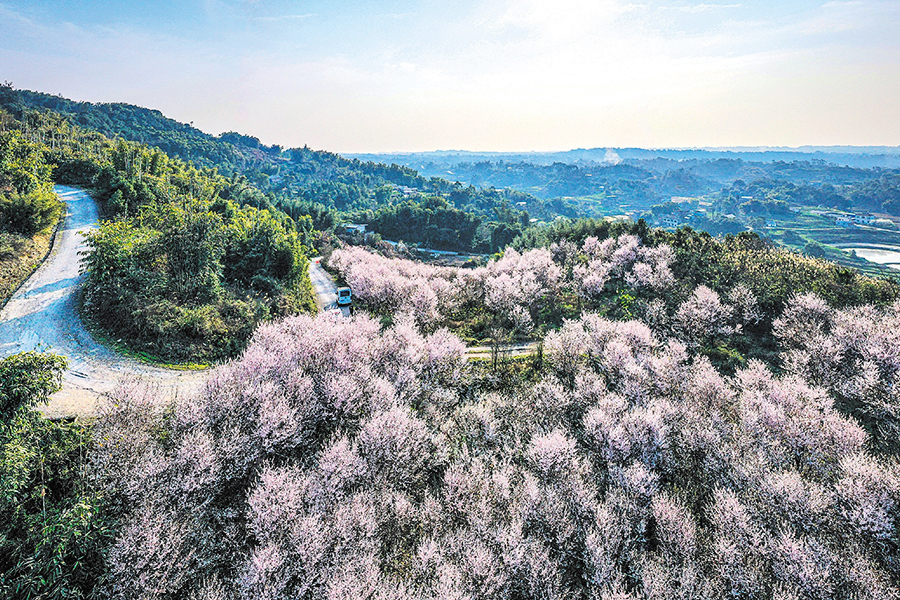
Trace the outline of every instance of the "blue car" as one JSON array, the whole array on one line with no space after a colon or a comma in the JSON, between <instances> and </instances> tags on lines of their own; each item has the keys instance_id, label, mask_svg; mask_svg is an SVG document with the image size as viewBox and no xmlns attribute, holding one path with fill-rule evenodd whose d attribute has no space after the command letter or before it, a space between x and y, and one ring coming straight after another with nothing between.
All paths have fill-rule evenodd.
<instances>
[{"instance_id":1,"label":"blue car","mask_svg":"<svg viewBox=\"0 0 900 600\"><path fill-rule=\"evenodd\" d=\"M351 289L348 287L337 288L337 304L340 306L347 306L351 304L352 298Z\"/></svg>"}]
</instances>

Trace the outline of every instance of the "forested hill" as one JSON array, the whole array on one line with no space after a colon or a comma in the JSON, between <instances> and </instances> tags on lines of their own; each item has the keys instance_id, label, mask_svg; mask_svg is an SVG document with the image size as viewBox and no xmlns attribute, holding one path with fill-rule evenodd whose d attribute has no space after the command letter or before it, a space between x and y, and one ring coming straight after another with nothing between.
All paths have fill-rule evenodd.
<instances>
[{"instance_id":1,"label":"forested hill","mask_svg":"<svg viewBox=\"0 0 900 600\"><path fill-rule=\"evenodd\" d=\"M215 166L238 165L256 157L244 144L237 145L227 138L221 139L205 133L188 124L181 123L166 117L159 111L123 103L102 103L78 102L59 96L25 90L16 90L9 86L0 87L0 105L16 117L21 118L30 110L47 109L68 117L72 123L112 138L120 137L158 147L170 155L189 160L202 167ZM256 150L260 153L274 150L261 145L256 139Z\"/></svg>"},{"instance_id":2,"label":"forested hill","mask_svg":"<svg viewBox=\"0 0 900 600\"><path fill-rule=\"evenodd\" d=\"M79 102L46 93L18 89L6 84L0 87L0 106L21 120L29 110L49 110L68 118L72 123L112 138L119 137L157 147L171 156L192 162L199 167L216 167L224 176L238 172L265 188L274 190L316 181L329 181L373 187L387 183L424 189L430 187L428 180L409 168L344 158L336 154L307 148L285 149L277 145L267 146L255 137L233 132L227 132L214 136L164 116L160 111L123 103L101 103Z\"/></svg>"},{"instance_id":3,"label":"forested hill","mask_svg":"<svg viewBox=\"0 0 900 600\"><path fill-rule=\"evenodd\" d=\"M52 183L87 186L100 206L104 220L86 239L91 251L83 261L87 275L81 312L110 338L147 357L169 362L207 363L237 355L243 348L257 324L280 316L315 310L314 295L307 270L314 235L312 219L305 215L290 216L272 205L269 198L237 177L226 178L211 168L201 168L143 144L110 138L70 123L53 113L26 113L31 122L19 120L0 109L0 243L8 233L31 234L53 224L58 211Z\"/></svg>"},{"instance_id":4,"label":"forested hill","mask_svg":"<svg viewBox=\"0 0 900 600\"><path fill-rule=\"evenodd\" d=\"M108 138L137 142L158 148L170 157L182 159L201 169L211 168L234 181L243 183L245 191L255 190L253 206L277 208L294 217L310 215L317 230L325 230L344 220L370 224L370 230L388 237L447 250L494 252L510 241L528 225L531 216L549 220L559 214L576 215L565 203L542 201L526 193L505 189L478 189L437 177L425 178L409 167L346 158L334 153L304 147L291 149L263 145L257 138L229 131L215 137L190 126L165 117L158 111L125 104L97 104L75 101L43 93L15 89L8 83L0 86L0 118L4 112L33 131L88 131ZM57 174L67 172L68 167L58 165ZM69 184L80 184L70 178Z\"/></svg>"}]
</instances>

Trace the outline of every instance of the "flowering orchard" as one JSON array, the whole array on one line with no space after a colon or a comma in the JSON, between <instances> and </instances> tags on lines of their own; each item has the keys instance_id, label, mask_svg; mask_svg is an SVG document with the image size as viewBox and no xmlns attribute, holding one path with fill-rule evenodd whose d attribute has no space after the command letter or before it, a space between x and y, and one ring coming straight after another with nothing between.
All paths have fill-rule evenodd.
<instances>
[{"instance_id":1,"label":"flowering orchard","mask_svg":"<svg viewBox=\"0 0 900 600\"><path fill-rule=\"evenodd\" d=\"M107 594L113 598L543 598L635 599L640 598L897 598L900 581L898 534L900 474L896 463L873 453L866 429L834 408L834 395L880 389L879 403L895 400L898 346L895 333L879 333L875 324L897 318L898 308L834 311L813 297L800 297L777 325L789 368L780 376L754 360L731 376L722 375L704 356L692 358L686 341L658 334L642 321L612 321L591 312L546 336L543 367L517 385L491 392L465 360L462 342L443 328L424 336L408 316L383 329L371 318L294 317L259 329L242 357L217 369L198 398L184 399L162 414L151 409L153 392L136 385L113 398L98 424L94 471L122 522L108 559ZM706 336L753 315L752 306L697 289L676 317L703 321ZM521 265L538 262L525 253L483 271L516 278ZM548 261L533 285L558 286L560 274ZM457 278L423 267L414 276L455 285ZM854 369L857 383L849 384L841 369ZM825 356L810 350L827 342ZM851 367L836 356L853 357Z\"/></svg>"},{"instance_id":2,"label":"flowering orchard","mask_svg":"<svg viewBox=\"0 0 900 600\"><path fill-rule=\"evenodd\" d=\"M676 281L672 271L673 251L668 245L644 246L635 235L624 235L603 240L588 236L580 247L567 241L520 253L510 247L501 258L475 269L436 266L408 260L384 257L355 246L334 251L328 263L348 282L361 306L377 314L406 314L428 330L447 325L465 337L484 338L497 326L521 337L534 337L541 331L557 329L565 318L578 318L581 309L604 313L612 317L641 318L659 332L679 337L692 347L703 347L734 336L759 322L761 315L757 298L747 286L735 285L724 298L703 284L693 288Z\"/></svg>"},{"instance_id":3,"label":"flowering orchard","mask_svg":"<svg viewBox=\"0 0 900 600\"><path fill-rule=\"evenodd\" d=\"M460 269L433 266L417 261L384 257L359 247L350 246L333 251L327 265L339 272L352 289L356 300L375 312L402 313L412 315L421 325L430 325L440 320L442 314L446 314L457 300L458 291L465 286L455 283L460 274Z\"/></svg>"},{"instance_id":4,"label":"flowering orchard","mask_svg":"<svg viewBox=\"0 0 900 600\"><path fill-rule=\"evenodd\" d=\"M337 270L352 288L355 296L364 306L374 311L411 315L418 324L427 328L443 323L474 307L476 312L489 313L522 331L529 331L534 327L533 315L541 305L551 302L560 289L561 272L546 249L529 250L521 254L510 248L501 259L492 261L485 267L470 269L434 266L414 261L384 257L356 247L334 250L328 265Z\"/></svg>"},{"instance_id":5,"label":"flowering orchard","mask_svg":"<svg viewBox=\"0 0 900 600\"><path fill-rule=\"evenodd\" d=\"M882 450L897 453L900 449L900 300L881 309L868 305L837 310L830 307L819 296L807 294L794 299L774 325L775 334L784 348L784 365L788 371L827 390L841 409L852 414L865 424Z\"/></svg>"},{"instance_id":6,"label":"flowering orchard","mask_svg":"<svg viewBox=\"0 0 900 600\"><path fill-rule=\"evenodd\" d=\"M489 262L486 266L472 269L433 266L409 260L386 258L357 247L335 250L329 262L349 284L363 305L377 312L386 311L412 314L420 325L430 326L454 320L473 312L489 313L522 332L529 332L541 321L541 312L551 308L567 293L588 299L596 299L616 288L616 284L631 288L664 291L674 282L668 266L673 254L667 246L653 248L642 246L634 235L600 241L595 237L588 238L581 247L526 250L522 254L509 247L501 258Z\"/></svg>"}]
</instances>

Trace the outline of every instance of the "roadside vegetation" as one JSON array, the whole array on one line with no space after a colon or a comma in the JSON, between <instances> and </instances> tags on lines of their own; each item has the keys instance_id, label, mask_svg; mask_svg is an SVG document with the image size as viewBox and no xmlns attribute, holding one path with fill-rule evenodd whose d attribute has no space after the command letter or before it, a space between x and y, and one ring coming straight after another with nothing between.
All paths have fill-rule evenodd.
<instances>
[{"instance_id":1,"label":"roadside vegetation","mask_svg":"<svg viewBox=\"0 0 900 600\"><path fill-rule=\"evenodd\" d=\"M3 226L21 235L44 231L57 219L61 205L52 192L52 182L88 187L100 204L104 219L97 232L89 237L90 254L86 258L87 283L83 289L83 315L111 339L144 356L164 362L208 363L237 355L258 323L280 316L316 309L307 270L313 231L311 217L299 214L295 220L271 205L270 199L237 175L227 179L212 169L201 169L143 145L87 132L49 114L28 116L23 122L4 114L6 151L4 188L10 190L0 205ZM21 238L3 237L16 254L26 248Z\"/></svg>"},{"instance_id":2,"label":"roadside vegetation","mask_svg":"<svg viewBox=\"0 0 900 600\"><path fill-rule=\"evenodd\" d=\"M100 488L93 484L90 472L89 457L95 446L89 423L78 421L53 421L44 419L34 406L43 402L58 388L61 375L67 366L64 358L48 354L23 353L0 360L0 455L0 597L25 599L48 598L96 598L95 590L105 570L105 552L113 538L112 521L107 519Z\"/></svg>"},{"instance_id":3,"label":"roadside vegetation","mask_svg":"<svg viewBox=\"0 0 900 600\"><path fill-rule=\"evenodd\" d=\"M126 339L131 348L171 362L210 362L233 356L242 349L257 323L287 314L316 311L307 269L311 226L309 217L296 221L277 210L233 202L234 184L209 173L200 172L177 161L168 162L159 171L137 172L126 178L113 178L98 194L115 218L106 220L88 242L91 252L86 258L87 281L84 292L84 312L110 335ZM96 179L104 185L104 171Z\"/></svg>"},{"instance_id":4,"label":"roadside vegetation","mask_svg":"<svg viewBox=\"0 0 900 600\"><path fill-rule=\"evenodd\" d=\"M27 279L48 253L52 240L53 231L62 214L62 205L53 192L50 178L51 166L46 162L40 145L30 142L22 137L18 131L0 131L0 308L4 305L17 288Z\"/></svg>"}]
</instances>

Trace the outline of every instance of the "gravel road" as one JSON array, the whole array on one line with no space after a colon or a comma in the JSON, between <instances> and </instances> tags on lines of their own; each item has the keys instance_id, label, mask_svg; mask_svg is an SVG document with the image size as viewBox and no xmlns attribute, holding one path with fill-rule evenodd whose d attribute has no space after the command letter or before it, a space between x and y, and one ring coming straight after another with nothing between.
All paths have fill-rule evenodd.
<instances>
[{"instance_id":1,"label":"gravel road","mask_svg":"<svg viewBox=\"0 0 900 600\"><path fill-rule=\"evenodd\" d=\"M49 257L15 294L0 313L0 357L35 349L57 353L69 359L69 369L64 373L62 390L53 395L50 402L40 408L46 416L53 417L70 415L87 416L95 413L97 400L103 394L113 391L127 378L140 377L159 388L161 398L189 394L199 388L206 376L204 372L168 370L147 365L119 355L96 342L85 329L75 311L75 297L77 288L84 278L80 273L81 252L86 249L83 233L96 228L98 220L97 205L84 191L58 185L55 190L66 205L67 214Z\"/></svg>"}]
</instances>

